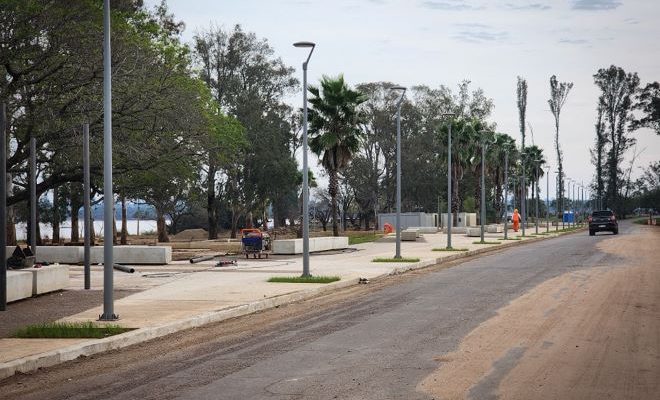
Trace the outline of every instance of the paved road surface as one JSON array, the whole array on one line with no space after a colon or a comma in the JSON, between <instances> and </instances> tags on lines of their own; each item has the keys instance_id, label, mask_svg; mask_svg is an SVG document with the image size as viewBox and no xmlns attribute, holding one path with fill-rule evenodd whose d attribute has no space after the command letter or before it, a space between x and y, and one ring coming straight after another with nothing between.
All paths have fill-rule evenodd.
<instances>
[{"instance_id":1,"label":"paved road surface","mask_svg":"<svg viewBox=\"0 0 660 400\"><path fill-rule=\"evenodd\" d=\"M179 399L369 399L496 398L500 393L499 384L508 379L509 385L534 385L540 375L512 380L510 372L527 359L542 360L546 353L531 353L534 341L541 343L540 352L556 344L561 349L562 337L551 340L543 337L542 320L561 307L581 308L581 304L570 303L583 293L590 278L584 278L573 290L556 279L578 273L588 277L590 272L630 268L638 261L624 255L615 256L602 250L603 244L619 242L636 235L657 244L657 237L647 228L624 223L618 236L602 234L591 238L586 232L520 246L471 260L449 268L436 268L350 289L344 292L176 335L167 338L37 372L31 375L16 376L0 383L0 398L24 399ZM655 398L651 391L658 389L660 330L636 332L651 337L635 342L651 344L643 348L630 349L631 363L635 365L636 357L644 357L645 374L656 378L632 381L628 398ZM656 285L648 295L645 318L658 319L659 289ZM567 398L565 394L536 390L534 398ZM546 310L534 321L531 311L537 302ZM533 288L541 288L551 284L545 296L533 297ZM609 368L597 362L606 359L604 355L583 368ZM594 377L582 371L572 371L571 376L587 376L593 388ZM531 394L507 391L507 398L523 398ZM572 388L587 387L586 382L573 378ZM532 324L534 340L527 339L525 330ZM528 314L516 314L517 300ZM645 277L660 282L660 272ZM470 354L483 356L477 366ZM525 315L529 323L518 321L515 315ZM578 398L597 397L595 390ZM575 331L571 326L563 326L562 333ZM551 371L545 371L544 379L552 379ZM622 296L635 296L635 290L630 290ZM493 335L498 341L487 340L492 328ZM562 324L554 324L547 329L558 329ZM541 303L556 300L556 305Z\"/></svg>"}]
</instances>

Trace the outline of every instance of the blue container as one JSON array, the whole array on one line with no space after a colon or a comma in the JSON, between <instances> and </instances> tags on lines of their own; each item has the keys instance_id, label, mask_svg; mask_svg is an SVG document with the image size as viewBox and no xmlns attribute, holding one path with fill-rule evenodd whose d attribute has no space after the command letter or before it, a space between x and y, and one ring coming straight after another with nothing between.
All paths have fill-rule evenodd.
<instances>
[{"instance_id":1,"label":"blue container","mask_svg":"<svg viewBox=\"0 0 660 400\"><path fill-rule=\"evenodd\" d=\"M574 223L575 221L575 219L574 212L570 211L564 211L563 216L563 222L566 223Z\"/></svg>"}]
</instances>

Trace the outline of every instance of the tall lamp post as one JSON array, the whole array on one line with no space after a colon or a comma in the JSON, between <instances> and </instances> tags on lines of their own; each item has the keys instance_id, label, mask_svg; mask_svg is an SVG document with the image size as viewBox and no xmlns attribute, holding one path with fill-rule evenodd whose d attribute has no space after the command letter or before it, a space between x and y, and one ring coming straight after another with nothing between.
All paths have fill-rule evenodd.
<instances>
[{"instance_id":1,"label":"tall lamp post","mask_svg":"<svg viewBox=\"0 0 660 400\"><path fill-rule=\"evenodd\" d=\"M550 166L547 166L543 169L545 169L546 177L546 233L548 233L550 229L549 220L549 205L550 207L549 198L549 184Z\"/></svg>"},{"instance_id":2,"label":"tall lamp post","mask_svg":"<svg viewBox=\"0 0 660 400\"><path fill-rule=\"evenodd\" d=\"M504 207L505 211L504 216L504 239L507 240L508 238L508 183L509 185L508 176L508 157L511 147L509 143L504 144L505 160L505 167L504 174L505 172L504 187ZM515 198L515 189L514 191L514 200Z\"/></svg>"},{"instance_id":3,"label":"tall lamp post","mask_svg":"<svg viewBox=\"0 0 660 400\"><path fill-rule=\"evenodd\" d=\"M539 225L538 221L539 215L539 195L538 191L539 185L538 186L539 180L539 166L543 159L537 159L533 160L535 168L535 177L534 181L536 186L535 190L536 190L535 214L535 234L538 235L538 229Z\"/></svg>"},{"instance_id":4,"label":"tall lamp post","mask_svg":"<svg viewBox=\"0 0 660 400\"><path fill-rule=\"evenodd\" d=\"M103 47L103 94L104 116L103 128L104 134L104 144L103 148L104 158L104 273L104 295L103 314L99 316L99 320L106 321L117 320L118 316L114 313L113 282L113 227L114 201L112 172L113 168L112 157L112 111L111 100L112 90L111 59L110 0L104 0L103 24L104 28Z\"/></svg>"},{"instance_id":5,"label":"tall lamp post","mask_svg":"<svg viewBox=\"0 0 660 400\"><path fill-rule=\"evenodd\" d=\"M451 167L452 159L452 119L455 114L453 113L443 113L442 116L449 118L448 125L448 134L447 147L448 151L447 162L448 166L447 179L447 188L448 192L447 197L447 250L452 249L451 236L451 231L453 222L452 205L452 165Z\"/></svg>"},{"instance_id":6,"label":"tall lamp post","mask_svg":"<svg viewBox=\"0 0 660 400\"><path fill-rule=\"evenodd\" d=\"M567 207L569 214L569 223L568 221L569 229L571 226L570 217L572 210L573 206L571 196L570 183L571 185L572 178L566 177L566 181L567 201Z\"/></svg>"},{"instance_id":7,"label":"tall lamp post","mask_svg":"<svg viewBox=\"0 0 660 400\"><path fill-rule=\"evenodd\" d=\"M5 103L0 103L0 192L0 311L6 311L7 301L7 287L6 246L6 207L7 185L6 162L7 149L6 148L6 107Z\"/></svg>"},{"instance_id":8,"label":"tall lamp post","mask_svg":"<svg viewBox=\"0 0 660 400\"><path fill-rule=\"evenodd\" d=\"M397 175L396 182L397 180L396 197L396 250L394 258L399 260L401 257L401 225L400 221L401 207L401 127L400 123L401 115L401 107L407 88L402 86L394 86L389 89L393 91L400 91L401 93L400 97L397 103L397 134L396 138L397 150L396 156L397 162Z\"/></svg>"},{"instance_id":9,"label":"tall lamp post","mask_svg":"<svg viewBox=\"0 0 660 400\"><path fill-rule=\"evenodd\" d=\"M302 277L310 276L309 249L309 197L308 166L308 120L307 97L307 70L308 64L315 47L315 43L302 41L293 44L294 47L310 49L307 58L302 64L303 68L303 189L303 214L302 218L303 226L303 270Z\"/></svg>"},{"instance_id":10,"label":"tall lamp post","mask_svg":"<svg viewBox=\"0 0 660 400\"><path fill-rule=\"evenodd\" d=\"M493 137L490 143L486 143L486 136L491 132L484 130L480 131L482 141L481 156L481 203L480 220L481 230L480 234L481 238L481 243L484 243L485 231L486 215L485 192L485 152L488 144L495 144L496 137Z\"/></svg>"}]
</instances>

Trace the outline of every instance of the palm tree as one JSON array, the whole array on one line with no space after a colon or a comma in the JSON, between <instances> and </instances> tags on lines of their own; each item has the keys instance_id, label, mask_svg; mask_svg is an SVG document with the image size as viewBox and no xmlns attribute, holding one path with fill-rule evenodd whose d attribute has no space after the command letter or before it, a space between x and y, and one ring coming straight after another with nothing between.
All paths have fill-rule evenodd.
<instances>
[{"instance_id":1,"label":"palm tree","mask_svg":"<svg viewBox=\"0 0 660 400\"><path fill-rule=\"evenodd\" d=\"M496 220L499 224L503 212L502 208L506 211L507 207L503 202L503 189L505 174L504 163L505 153L509 148L509 161L512 162L517 157L515 153L515 139L508 135L503 133L495 133L495 144L491 146L489 153L489 164L490 168L488 170L495 187L494 207L496 211ZM508 168L511 169L511 162Z\"/></svg>"},{"instance_id":2,"label":"palm tree","mask_svg":"<svg viewBox=\"0 0 660 400\"><path fill-rule=\"evenodd\" d=\"M356 108L368 98L360 92L350 89L344 81L343 74L335 78L323 76L320 87L310 86L309 91L313 96L309 101L312 106L309 110L310 134L310 149L319 156L322 165L329 175L329 184L328 191L331 197L331 209L333 225L333 235L338 236L337 210L338 178L339 173L349 164L354 154L358 151L361 132L358 126L359 122L359 114Z\"/></svg>"}]
</instances>

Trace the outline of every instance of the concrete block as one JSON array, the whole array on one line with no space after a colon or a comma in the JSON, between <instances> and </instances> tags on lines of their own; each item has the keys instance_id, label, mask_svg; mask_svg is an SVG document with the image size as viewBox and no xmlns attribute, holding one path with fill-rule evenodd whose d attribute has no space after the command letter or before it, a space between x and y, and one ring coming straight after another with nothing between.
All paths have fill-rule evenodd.
<instances>
[{"instance_id":1,"label":"concrete block","mask_svg":"<svg viewBox=\"0 0 660 400\"><path fill-rule=\"evenodd\" d=\"M154 265L160 265L169 264L172 260L172 251L170 246L145 246L131 245L129 246L115 246L113 250L113 259L114 263L122 264L139 265L147 264ZM96 246L91 248L90 259L93 264L103 263L103 246Z\"/></svg>"},{"instance_id":2,"label":"concrete block","mask_svg":"<svg viewBox=\"0 0 660 400\"><path fill-rule=\"evenodd\" d=\"M452 234L466 234L467 232L467 227L463 226L459 227L456 227L452 226ZM441 231L446 234L447 233L447 229L445 228Z\"/></svg>"},{"instance_id":3,"label":"concrete block","mask_svg":"<svg viewBox=\"0 0 660 400\"><path fill-rule=\"evenodd\" d=\"M401 240L404 241L416 241L416 240L418 236L418 231L414 230L404 230L402 231L401 232Z\"/></svg>"},{"instance_id":4,"label":"concrete block","mask_svg":"<svg viewBox=\"0 0 660 400\"><path fill-rule=\"evenodd\" d=\"M84 246L36 246L36 262L41 263L46 262L51 263L74 264L82 263L84 259Z\"/></svg>"},{"instance_id":5,"label":"concrete block","mask_svg":"<svg viewBox=\"0 0 660 400\"><path fill-rule=\"evenodd\" d=\"M348 247L348 237L317 237L309 239L309 244L310 252L317 252L331 250L343 249ZM272 244L274 254L302 254L303 250L302 242L302 238L298 239L290 239L274 240Z\"/></svg>"},{"instance_id":6,"label":"concrete block","mask_svg":"<svg viewBox=\"0 0 660 400\"><path fill-rule=\"evenodd\" d=\"M468 227L466 231L467 236L470 237L480 237L481 235L481 227Z\"/></svg>"},{"instance_id":7,"label":"concrete block","mask_svg":"<svg viewBox=\"0 0 660 400\"><path fill-rule=\"evenodd\" d=\"M503 233L503 226L498 224L493 224L489 225L486 225L485 230L485 232L490 233Z\"/></svg>"},{"instance_id":8,"label":"concrete block","mask_svg":"<svg viewBox=\"0 0 660 400\"><path fill-rule=\"evenodd\" d=\"M433 234L438 232L438 231L437 227L411 227L407 229L411 229L416 230L419 232L423 234Z\"/></svg>"},{"instance_id":9,"label":"concrete block","mask_svg":"<svg viewBox=\"0 0 660 400\"><path fill-rule=\"evenodd\" d=\"M32 295L38 295L64 289L69 286L69 267L64 265L54 265L52 266L47 266L40 268L33 268L27 269L24 271L32 273Z\"/></svg>"},{"instance_id":10,"label":"concrete block","mask_svg":"<svg viewBox=\"0 0 660 400\"><path fill-rule=\"evenodd\" d=\"M32 295L32 289L33 281L31 272L9 270L7 273L7 302L15 301L31 297Z\"/></svg>"}]
</instances>

